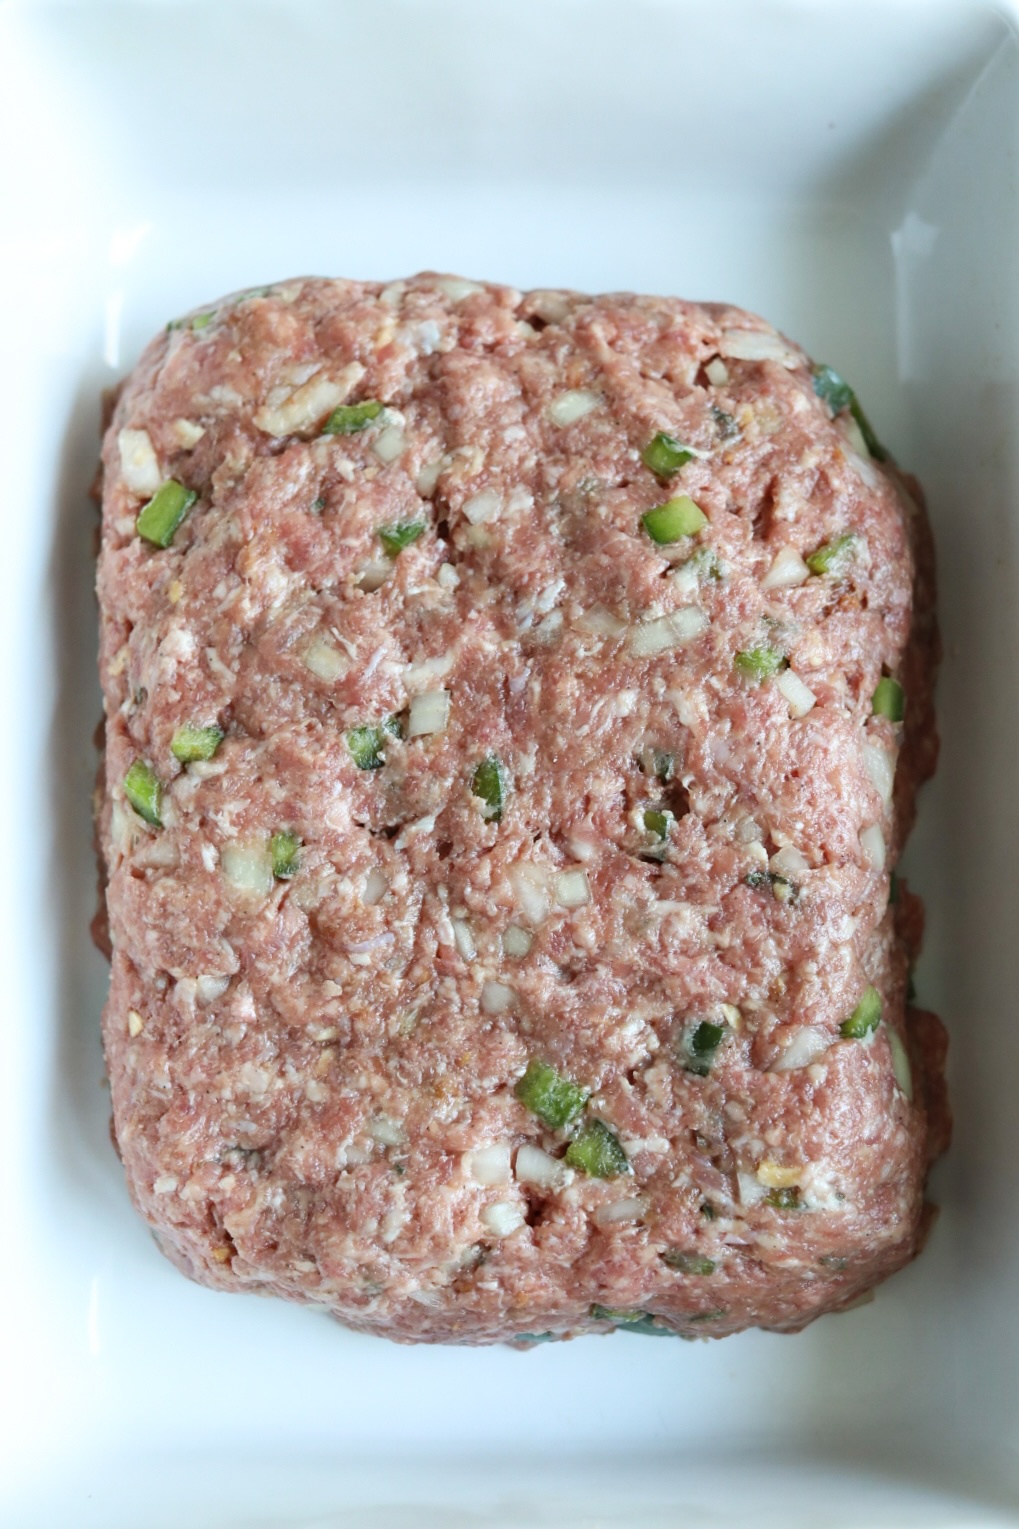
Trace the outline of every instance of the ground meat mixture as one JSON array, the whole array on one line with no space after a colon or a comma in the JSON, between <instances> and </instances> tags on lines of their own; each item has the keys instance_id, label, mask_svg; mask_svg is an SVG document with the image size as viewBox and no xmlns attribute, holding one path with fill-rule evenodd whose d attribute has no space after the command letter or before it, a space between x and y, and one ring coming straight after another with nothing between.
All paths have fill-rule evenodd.
<instances>
[{"instance_id":1,"label":"ground meat mixture","mask_svg":"<svg viewBox=\"0 0 1019 1529\"><path fill-rule=\"evenodd\" d=\"M852 1301L916 1254L925 1232L924 1175L947 1138L941 1025L906 1002L923 912L890 873L934 758L932 560L917 484L892 467L848 386L755 316L730 307L624 294L529 292L429 274L387 284L306 278L235 296L167 325L125 383L104 441L100 593L106 732L100 823L113 975L103 1024L117 1140L133 1198L169 1257L200 1282L316 1303L352 1327L406 1341L523 1342L613 1330L697 1337L757 1326L788 1330Z\"/></svg>"}]
</instances>

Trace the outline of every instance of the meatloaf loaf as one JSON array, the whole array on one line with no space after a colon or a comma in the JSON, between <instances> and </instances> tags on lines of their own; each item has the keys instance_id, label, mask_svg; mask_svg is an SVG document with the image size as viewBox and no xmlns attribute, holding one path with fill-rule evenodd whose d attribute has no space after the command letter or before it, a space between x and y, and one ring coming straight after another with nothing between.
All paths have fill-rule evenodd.
<instances>
[{"instance_id":1,"label":"meatloaf loaf","mask_svg":"<svg viewBox=\"0 0 1019 1529\"><path fill-rule=\"evenodd\" d=\"M906 1002L922 910L891 871L934 757L932 557L918 486L889 462L848 385L758 318L736 308L653 297L529 291L428 274L387 284L306 278L231 297L173 322L151 343L121 392L103 447L103 526L98 578L106 733L99 829L113 957L104 1033L117 1140L133 1199L169 1258L201 1283L315 1303L352 1327L405 1341L502 1342L624 1330L693 1338L757 1326L787 1331L853 1301L916 1254L925 1230L925 1173L947 1138L941 1025Z\"/></svg>"}]
</instances>

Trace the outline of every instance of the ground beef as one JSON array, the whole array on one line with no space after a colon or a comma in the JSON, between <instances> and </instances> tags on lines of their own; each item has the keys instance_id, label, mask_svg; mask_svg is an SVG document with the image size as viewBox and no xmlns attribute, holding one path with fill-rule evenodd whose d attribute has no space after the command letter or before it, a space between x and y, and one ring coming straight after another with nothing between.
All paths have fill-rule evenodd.
<instances>
[{"instance_id":1,"label":"ground beef","mask_svg":"<svg viewBox=\"0 0 1019 1529\"><path fill-rule=\"evenodd\" d=\"M107 735L99 828L113 960L104 1031L117 1139L133 1198L169 1257L200 1282L316 1303L353 1327L399 1339L482 1343L612 1329L719 1336L751 1325L790 1330L849 1302L912 1258L923 1236L925 1171L948 1137L940 1024L905 1001L923 911L891 871L934 756L932 559L918 487L886 461L849 391L754 315L666 298L516 290L425 274L384 285L309 278L230 298L167 326L124 385L105 439L99 588Z\"/></svg>"}]
</instances>

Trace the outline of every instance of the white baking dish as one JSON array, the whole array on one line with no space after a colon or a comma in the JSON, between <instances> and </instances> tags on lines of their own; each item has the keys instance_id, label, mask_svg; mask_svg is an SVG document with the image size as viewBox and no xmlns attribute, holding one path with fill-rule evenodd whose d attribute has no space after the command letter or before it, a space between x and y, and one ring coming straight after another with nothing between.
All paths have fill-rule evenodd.
<instances>
[{"instance_id":1,"label":"white baking dish","mask_svg":"<svg viewBox=\"0 0 1019 1529\"><path fill-rule=\"evenodd\" d=\"M473 0L137 4L91 3L0 8L0 273L3 303L4 720L3 1012L0 1381L10 1405L0 1432L0 1521L11 1529L465 1526L925 1526L1019 1525L1019 888L1015 778L1019 744L1019 40L1014 6L966 0L710 0ZM130 1208L109 1139L97 1021L107 974L86 933L95 895L88 805L97 714L88 485L96 451L97 399L166 317L225 290L306 271L387 277L431 266L526 284L643 289L730 300L759 309L854 381L882 435L927 484L939 546L946 658L940 692L944 753L907 861L931 913L918 987L951 1024L956 1143L933 1186L944 1211L925 1256L865 1307L792 1338L755 1334L717 1344L649 1344L625 1335L517 1352L401 1348L348 1334L312 1313L195 1288L165 1264Z\"/></svg>"}]
</instances>

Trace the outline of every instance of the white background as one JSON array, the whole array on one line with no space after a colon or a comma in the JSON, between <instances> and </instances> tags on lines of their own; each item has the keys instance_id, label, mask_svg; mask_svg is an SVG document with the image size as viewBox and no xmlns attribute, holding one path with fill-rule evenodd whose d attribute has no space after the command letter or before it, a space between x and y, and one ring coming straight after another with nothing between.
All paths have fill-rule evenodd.
<instances>
[{"instance_id":1,"label":"white background","mask_svg":"<svg viewBox=\"0 0 1019 1529\"><path fill-rule=\"evenodd\" d=\"M86 3L0 6L0 375L4 592L0 607L6 747L0 750L6 872L0 891L4 1059L0 1074L0 1388L0 1521L11 1529L325 1526L780 1526L1019 1525L1019 871L1015 785L1018 749L1019 195L1016 178L1019 50L1009 7L956 0L710 0L299 0L292 4ZM110 1140L97 1025L107 973L87 940L95 893L89 815L96 717L89 483L97 451L98 399L169 316L232 289L307 272L388 279L426 266L515 283L652 290L755 307L853 380L880 435L926 483L939 546L946 655L939 697L944 755L906 863L930 910L919 992L951 1025L956 1141L932 1188L944 1211L925 1256L858 1312L824 1320L799 1337L751 1334L714 1344L649 1344L626 1334L519 1352L402 1348L346 1333L317 1314L191 1287L159 1256L128 1202Z\"/></svg>"}]
</instances>

